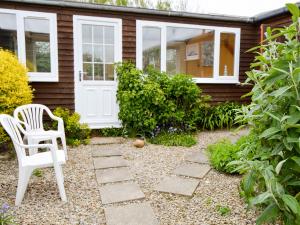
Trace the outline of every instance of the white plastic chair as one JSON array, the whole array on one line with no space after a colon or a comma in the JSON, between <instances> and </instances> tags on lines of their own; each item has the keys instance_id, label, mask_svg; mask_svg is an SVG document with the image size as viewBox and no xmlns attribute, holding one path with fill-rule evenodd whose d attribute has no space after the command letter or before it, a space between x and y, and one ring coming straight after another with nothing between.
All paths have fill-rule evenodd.
<instances>
[{"instance_id":1,"label":"white plastic chair","mask_svg":"<svg viewBox=\"0 0 300 225\"><path fill-rule=\"evenodd\" d=\"M51 110L47 107L43 105L39 104L30 104L17 107L14 112L14 118L18 120L18 122L24 125L27 134L26 137L28 141L28 144L37 144L43 141L51 140L54 138L60 138L63 146L63 150L65 151L66 158L67 160L67 150L65 134L64 127L64 123L62 119L52 114ZM57 120L58 124L57 130L44 130L43 120L44 110L52 120ZM33 149L28 153L31 155L37 153L37 149Z\"/></svg>"},{"instance_id":2,"label":"white plastic chair","mask_svg":"<svg viewBox=\"0 0 300 225\"><path fill-rule=\"evenodd\" d=\"M26 135L26 132L18 122L18 121L9 115L1 114L0 117L0 122L12 140L14 147L16 151L19 165L19 174L17 191L15 203L16 205L20 205L24 196L31 175L34 169L48 167L54 167L55 171L56 178L59 190L60 196L63 201L67 201L64 186L64 181L62 169L61 165L66 163L65 154L63 150L58 150L57 144L55 138L53 139L51 144L45 144L25 145L23 141L23 135ZM41 148L45 149L46 148L51 150L49 151L43 152L28 156L26 154L26 149L33 149L31 148L37 149Z\"/></svg>"}]
</instances>

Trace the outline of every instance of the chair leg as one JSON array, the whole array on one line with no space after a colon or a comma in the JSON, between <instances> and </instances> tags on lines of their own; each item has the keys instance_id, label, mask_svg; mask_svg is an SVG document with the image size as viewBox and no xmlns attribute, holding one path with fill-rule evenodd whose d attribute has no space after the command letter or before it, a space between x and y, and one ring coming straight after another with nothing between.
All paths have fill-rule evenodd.
<instances>
[{"instance_id":1,"label":"chair leg","mask_svg":"<svg viewBox=\"0 0 300 225\"><path fill-rule=\"evenodd\" d=\"M67 199L64 187L64 179L61 165L57 165L56 167L54 164L55 173L57 181L58 186L61 199L66 202L67 200Z\"/></svg>"},{"instance_id":2,"label":"chair leg","mask_svg":"<svg viewBox=\"0 0 300 225\"><path fill-rule=\"evenodd\" d=\"M67 148L65 135L63 135L61 136L61 140L63 148L63 149L65 153L66 160L68 160Z\"/></svg>"},{"instance_id":3,"label":"chair leg","mask_svg":"<svg viewBox=\"0 0 300 225\"><path fill-rule=\"evenodd\" d=\"M17 190L16 198L15 203L16 206L20 205L23 199L25 192L27 188L32 171L32 169L30 168L21 168L23 167L19 168L19 174Z\"/></svg>"}]
</instances>

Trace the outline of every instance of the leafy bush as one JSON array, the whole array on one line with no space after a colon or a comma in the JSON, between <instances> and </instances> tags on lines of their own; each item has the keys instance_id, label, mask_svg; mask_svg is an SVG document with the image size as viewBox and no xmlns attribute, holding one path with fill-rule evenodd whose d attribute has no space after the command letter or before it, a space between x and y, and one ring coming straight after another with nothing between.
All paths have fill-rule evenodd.
<instances>
[{"instance_id":1,"label":"leafy bush","mask_svg":"<svg viewBox=\"0 0 300 225\"><path fill-rule=\"evenodd\" d=\"M29 86L28 81L27 71L25 67L20 63L18 61L17 57L12 53L6 50L0 49L0 85L0 114L4 113L7 114L12 114L15 108L21 105L28 104L32 102L33 94L33 89ZM1 126L0 129L0 149L6 148L10 143L10 139Z\"/></svg>"},{"instance_id":2,"label":"leafy bush","mask_svg":"<svg viewBox=\"0 0 300 225\"><path fill-rule=\"evenodd\" d=\"M247 82L255 84L251 92L252 98L252 103L248 106L244 106L241 110L241 115L237 118L250 124L252 132L256 134L256 138L245 148L245 152L242 152L244 158L249 158L249 152L255 153L250 160L242 160L236 163L243 169L248 171L244 177L241 187L250 207L259 206L263 208L263 211L257 220L257 224L262 224L268 222L272 222L279 218L283 220L286 225L294 225L299 224L300 218L300 147L299 143L300 131L300 63L299 20L300 12L298 6L291 4L287 4L288 8L293 15L293 23L289 26L285 28L273 29L268 28L266 33L267 41L252 51L259 50L252 66L252 70L247 73L248 77ZM279 37L285 37L281 42L277 41Z\"/></svg>"},{"instance_id":3,"label":"leafy bush","mask_svg":"<svg viewBox=\"0 0 300 225\"><path fill-rule=\"evenodd\" d=\"M163 145L168 146L179 146L190 147L196 144L197 144L197 142L194 136L190 134L180 133L171 133L163 132L150 139L150 143L155 144Z\"/></svg>"},{"instance_id":4,"label":"leafy bush","mask_svg":"<svg viewBox=\"0 0 300 225\"><path fill-rule=\"evenodd\" d=\"M237 115L238 109L242 108L241 107L241 104L233 102L226 102L224 103L218 103L220 104L214 106L206 107L199 117L198 126L203 129L214 130L218 128L231 128L235 123L235 119Z\"/></svg>"},{"instance_id":5,"label":"leafy bush","mask_svg":"<svg viewBox=\"0 0 300 225\"><path fill-rule=\"evenodd\" d=\"M245 145L247 143L253 139L253 135L249 135L247 136L243 136L235 143L230 143L232 142L228 139L223 139L214 144L208 145L207 149L209 158L211 163L212 167L219 171L229 173L234 173L239 172L241 173L243 171L237 171L237 166L235 165L228 165L230 162L241 159L239 154Z\"/></svg>"},{"instance_id":6,"label":"leafy bush","mask_svg":"<svg viewBox=\"0 0 300 225\"><path fill-rule=\"evenodd\" d=\"M77 113L71 113L68 109L60 107L58 107L54 110L53 114L63 119L65 127L66 139L67 144L73 146L77 146L81 144L87 144L89 143L91 130L89 129L88 125L84 124L80 124L80 115ZM56 128L57 126L57 122L53 122L53 127Z\"/></svg>"},{"instance_id":7,"label":"leafy bush","mask_svg":"<svg viewBox=\"0 0 300 225\"><path fill-rule=\"evenodd\" d=\"M125 130L132 134L151 135L157 126L167 129L173 127L183 130L191 130L196 128L197 117L206 99L201 95L201 91L193 81L191 77L185 75L179 74L171 77L165 73L158 72L151 68L144 72L135 68L134 64L128 63L117 66L118 82L118 86L117 97L120 107L119 117Z\"/></svg>"}]
</instances>

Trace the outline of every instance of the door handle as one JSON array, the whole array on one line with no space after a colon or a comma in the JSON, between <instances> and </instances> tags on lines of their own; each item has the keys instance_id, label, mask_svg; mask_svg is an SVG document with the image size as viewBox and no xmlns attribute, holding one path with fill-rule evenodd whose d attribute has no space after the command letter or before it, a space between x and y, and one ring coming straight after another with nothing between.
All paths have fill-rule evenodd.
<instances>
[{"instance_id":1,"label":"door handle","mask_svg":"<svg viewBox=\"0 0 300 225\"><path fill-rule=\"evenodd\" d=\"M79 80L81 83L82 79L82 73L83 75L82 71L79 71Z\"/></svg>"}]
</instances>

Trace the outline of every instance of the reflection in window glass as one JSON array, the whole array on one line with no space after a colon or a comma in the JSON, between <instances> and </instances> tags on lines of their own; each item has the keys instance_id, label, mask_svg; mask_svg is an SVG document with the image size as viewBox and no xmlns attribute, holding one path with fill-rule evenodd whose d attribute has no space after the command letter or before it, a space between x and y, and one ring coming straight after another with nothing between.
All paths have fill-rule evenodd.
<instances>
[{"instance_id":1,"label":"reflection in window glass","mask_svg":"<svg viewBox=\"0 0 300 225\"><path fill-rule=\"evenodd\" d=\"M233 76L234 74L234 65L235 45L235 34L233 33L221 33L220 38L220 56L219 63L220 61L219 68L219 75L222 76Z\"/></svg>"},{"instance_id":2,"label":"reflection in window glass","mask_svg":"<svg viewBox=\"0 0 300 225\"><path fill-rule=\"evenodd\" d=\"M152 27L143 27L143 49L143 69L147 68L150 65L154 67L155 69L160 70L161 68L161 32L160 28Z\"/></svg>"},{"instance_id":3,"label":"reflection in window glass","mask_svg":"<svg viewBox=\"0 0 300 225\"><path fill-rule=\"evenodd\" d=\"M103 68L103 64L97 64L99 63L95 64L94 65L94 80L103 80L103 72L104 74Z\"/></svg>"},{"instance_id":4,"label":"reflection in window glass","mask_svg":"<svg viewBox=\"0 0 300 225\"><path fill-rule=\"evenodd\" d=\"M114 44L114 27L110 26L106 26L104 30L105 32L105 44Z\"/></svg>"},{"instance_id":5,"label":"reflection in window glass","mask_svg":"<svg viewBox=\"0 0 300 225\"><path fill-rule=\"evenodd\" d=\"M25 30L26 64L30 72L51 72L50 49L50 37L49 20L41 18L33 18L27 17L24 21Z\"/></svg>"},{"instance_id":6,"label":"reflection in window glass","mask_svg":"<svg viewBox=\"0 0 300 225\"><path fill-rule=\"evenodd\" d=\"M83 63L83 80L93 80L93 64L91 63Z\"/></svg>"},{"instance_id":7,"label":"reflection in window glass","mask_svg":"<svg viewBox=\"0 0 300 225\"><path fill-rule=\"evenodd\" d=\"M83 75L84 73L83 80L114 80L114 74L113 63L115 62L114 51L114 27L109 26L93 25L87 25L83 24L82 27L82 41Z\"/></svg>"},{"instance_id":8,"label":"reflection in window glass","mask_svg":"<svg viewBox=\"0 0 300 225\"><path fill-rule=\"evenodd\" d=\"M17 54L17 34L16 19L16 15L12 14L4 13L0 13L0 46L1 48L9 50Z\"/></svg>"},{"instance_id":9,"label":"reflection in window glass","mask_svg":"<svg viewBox=\"0 0 300 225\"><path fill-rule=\"evenodd\" d=\"M112 64L106 64L105 67L105 74L106 80L114 80L114 65Z\"/></svg>"},{"instance_id":10,"label":"reflection in window glass","mask_svg":"<svg viewBox=\"0 0 300 225\"><path fill-rule=\"evenodd\" d=\"M167 60L166 64L167 68L167 73L171 75L182 73L191 75L194 77L201 77L208 78L213 77L214 51L214 31L210 30L191 28L167 27Z\"/></svg>"}]
</instances>

